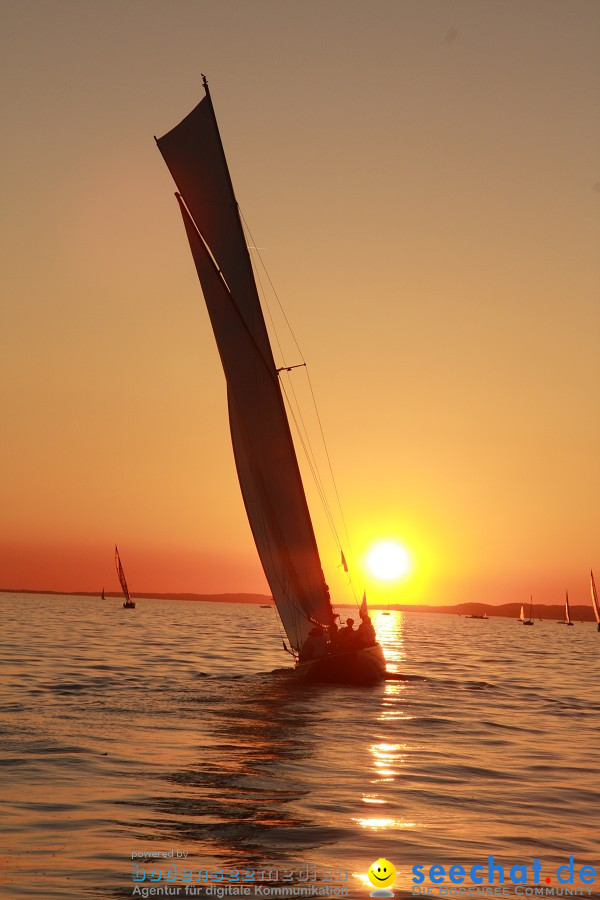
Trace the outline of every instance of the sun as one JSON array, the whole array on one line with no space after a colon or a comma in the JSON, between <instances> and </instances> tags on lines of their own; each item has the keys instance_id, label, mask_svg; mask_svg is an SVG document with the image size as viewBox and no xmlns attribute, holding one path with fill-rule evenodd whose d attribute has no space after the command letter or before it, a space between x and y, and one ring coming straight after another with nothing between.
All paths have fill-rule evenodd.
<instances>
[{"instance_id":1,"label":"sun","mask_svg":"<svg viewBox=\"0 0 600 900\"><path fill-rule=\"evenodd\" d=\"M379 542L371 548L366 557L367 568L374 577L384 581L391 581L398 580L406 576L411 568L411 558L406 548L397 542L389 540Z\"/></svg>"}]
</instances>

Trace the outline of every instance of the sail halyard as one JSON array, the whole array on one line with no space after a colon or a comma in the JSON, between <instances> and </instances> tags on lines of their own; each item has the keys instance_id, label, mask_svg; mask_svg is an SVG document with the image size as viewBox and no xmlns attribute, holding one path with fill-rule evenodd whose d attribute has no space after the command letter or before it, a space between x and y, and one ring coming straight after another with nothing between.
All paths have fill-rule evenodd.
<instances>
[{"instance_id":1,"label":"sail halyard","mask_svg":"<svg viewBox=\"0 0 600 900\"><path fill-rule=\"evenodd\" d=\"M226 377L230 427L236 467L246 510L259 556L286 632L293 648L299 651L315 623L328 627L334 620L277 373L228 169L224 156L209 93L182 122L157 142L181 194L179 205Z\"/></svg>"}]
</instances>

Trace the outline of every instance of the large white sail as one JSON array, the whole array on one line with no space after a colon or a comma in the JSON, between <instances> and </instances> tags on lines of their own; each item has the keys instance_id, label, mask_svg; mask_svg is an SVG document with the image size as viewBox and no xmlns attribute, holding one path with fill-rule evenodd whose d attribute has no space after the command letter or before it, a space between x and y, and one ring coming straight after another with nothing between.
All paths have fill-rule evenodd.
<instances>
[{"instance_id":1,"label":"large white sail","mask_svg":"<svg viewBox=\"0 0 600 900\"><path fill-rule=\"evenodd\" d=\"M593 571L590 572L591 578L591 591L592 603L597 623L600 625L600 606L598 598L598 595L593 575Z\"/></svg>"},{"instance_id":2,"label":"large white sail","mask_svg":"<svg viewBox=\"0 0 600 900\"><path fill-rule=\"evenodd\" d=\"M568 592L566 593L565 608L565 624L571 624L570 611L569 603Z\"/></svg>"},{"instance_id":3,"label":"large white sail","mask_svg":"<svg viewBox=\"0 0 600 900\"><path fill-rule=\"evenodd\" d=\"M232 444L242 494L259 556L286 632L293 648L299 651L315 623L328 627L334 619L306 500L276 370L236 202L208 90L206 97L181 123L156 142L182 195L179 199L183 219L225 373Z\"/></svg>"}]
</instances>

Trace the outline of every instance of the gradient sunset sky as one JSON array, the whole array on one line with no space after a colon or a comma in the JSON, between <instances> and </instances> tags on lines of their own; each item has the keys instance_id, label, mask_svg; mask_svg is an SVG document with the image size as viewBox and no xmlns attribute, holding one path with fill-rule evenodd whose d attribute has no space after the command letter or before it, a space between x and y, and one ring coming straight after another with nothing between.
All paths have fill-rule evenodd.
<instances>
[{"instance_id":1,"label":"gradient sunset sky","mask_svg":"<svg viewBox=\"0 0 600 900\"><path fill-rule=\"evenodd\" d=\"M117 590L112 547L118 543L132 591L267 592L239 493L228 431L224 380L169 175L152 138L171 129L203 96L201 73L207 74L238 200L308 364L349 533L357 588L376 600L429 603L538 601L587 603L590 566L600 574L600 4L595 0L118 0L5 0L1 3L2 213L0 588ZM410 578L386 587L362 571L362 559L373 542L392 538L406 545L414 561ZM335 602L349 599L346 578L310 478L305 481L326 576ZM290 343L285 363L301 362Z\"/></svg>"}]
</instances>

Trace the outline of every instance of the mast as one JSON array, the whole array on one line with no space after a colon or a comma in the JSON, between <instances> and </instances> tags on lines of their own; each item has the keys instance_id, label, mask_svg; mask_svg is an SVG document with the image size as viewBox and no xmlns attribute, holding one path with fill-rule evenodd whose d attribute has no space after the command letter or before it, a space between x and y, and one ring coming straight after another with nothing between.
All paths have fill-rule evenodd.
<instances>
[{"instance_id":1,"label":"mast","mask_svg":"<svg viewBox=\"0 0 600 900\"><path fill-rule=\"evenodd\" d=\"M592 569L590 573L591 579L591 584L590 582L591 590L592 604L594 611L595 617L600 631L600 604L598 599L598 595L596 587Z\"/></svg>"}]
</instances>

